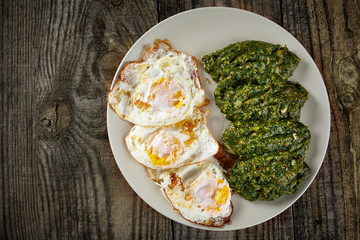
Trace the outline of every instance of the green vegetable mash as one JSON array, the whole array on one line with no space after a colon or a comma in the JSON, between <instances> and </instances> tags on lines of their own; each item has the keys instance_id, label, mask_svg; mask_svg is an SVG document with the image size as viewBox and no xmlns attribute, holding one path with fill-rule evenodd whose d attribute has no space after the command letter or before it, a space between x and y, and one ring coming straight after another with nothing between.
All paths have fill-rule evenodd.
<instances>
[{"instance_id":1,"label":"green vegetable mash","mask_svg":"<svg viewBox=\"0 0 360 240\"><path fill-rule=\"evenodd\" d=\"M307 164L303 160L301 157L285 152L280 152L272 154L266 154L257 156L246 161L238 161L229 172L228 182L233 189L246 199L251 201L260 200L274 200L282 195L296 192L306 178L310 175L311 171Z\"/></svg>"},{"instance_id":2,"label":"green vegetable mash","mask_svg":"<svg viewBox=\"0 0 360 240\"><path fill-rule=\"evenodd\" d=\"M286 151L294 155L298 155L303 159L309 147L311 135L307 127L298 121L290 120L283 120L285 121L265 122L261 121L249 122L233 122L229 124L222 137L224 144L226 150L235 155L241 160L245 160L267 153Z\"/></svg>"},{"instance_id":3,"label":"green vegetable mash","mask_svg":"<svg viewBox=\"0 0 360 240\"><path fill-rule=\"evenodd\" d=\"M262 85L251 83L242 84L237 81L231 80L227 80L219 83L214 93L215 101L217 105L229 120L234 121L247 121L265 119L269 120L276 119L286 119L290 118L295 119L300 119L301 109L303 105L308 98L308 93L299 83L286 82L279 84L268 83Z\"/></svg>"},{"instance_id":4,"label":"green vegetable mash","mask_svg":"<svg viewBox=\"0 0 360 240\"><path fill-rule=\"evenodd\" d=\"M229 170L228 182L233 189L246 199L251 201L260 200L273 200L284 194L295 192L301 184L310 174L311 170L304 161L305 156L309 148L311 135L307 127L299 121L301 113L301 109L308 98L308 93L300 84L288 81L298 64L300 59L286 47L259 41L244 41L235 43L208 55L203 56L202 63L205 69L218 84L214 94L216 103L224 115L231 121L223 135L223 142L226 151L235 155L239 159Z\"/></svg>"},{"instance_id":5,"label":"green vegetable mash","mask_svg":"<svg viewBox=\"0 0 360 240\"><path fill-rule=\"evenodd\" d=\"M235 43L208 55L203 56L201 60L205 69L211 76L213 80L217 82L226 79L233 79L241 81L248 80L262 84L263 83L271 82L288 79L291 75L300 61L300 59L286 47L283 47L269 43L258 41L245 41L241 42Z\"/></svg>"}]
</instances>

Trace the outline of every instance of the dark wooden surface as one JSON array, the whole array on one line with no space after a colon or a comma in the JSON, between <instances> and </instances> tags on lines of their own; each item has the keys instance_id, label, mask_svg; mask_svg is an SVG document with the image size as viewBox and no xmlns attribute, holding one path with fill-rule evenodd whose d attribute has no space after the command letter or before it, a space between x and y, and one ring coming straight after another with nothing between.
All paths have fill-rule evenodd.
<instances>
[{"instance_id":1,"label":"dark wooden surface","mask_svg":"<svg viewBox=\"0 0 360 240\"><path fill-rule=\"evenodd\" d=\"M259 239L360 239L360 46L360 1L281 0L215 1L165 1L159 0L129 1L123 0L33 1L3 0L0 4L0 77L1 102L0 175L0 239ZM224 232L203 231L184 226L162 216L142 201L133 191L123 178L114 161L108 141L106 125L106 95L116 68L127 51L139 37L158 22L179 12L194 8L217 5L237 7L260 14L283 26L301 42L312 56L321 72L328 91L331 108L331 133L328 151L320 171L308 190L294 205L278 216L264 223L244 230Z\"/></svg>"}]
</instances>

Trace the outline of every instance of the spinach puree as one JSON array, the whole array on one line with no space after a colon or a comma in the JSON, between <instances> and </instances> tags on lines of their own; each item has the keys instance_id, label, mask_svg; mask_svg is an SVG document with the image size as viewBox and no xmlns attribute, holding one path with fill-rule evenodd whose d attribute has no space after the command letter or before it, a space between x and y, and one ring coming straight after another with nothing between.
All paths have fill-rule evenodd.
<instances>
[{"instance_id":1,"label":"spinach puree","mask_svg":"<svg viewBox=\"0 0 360 240\"><path fill-rule=\"evenodd\" d=\"M248 200L252 201L259 200L273 200L284 194L295 193L301 185L304 180L309 177L311 170L301 157L285 152L280 153L266 154L257 156L246 161L237 162L229 172L228 182L232 189L233 189L243 197Z\"/></svg>"},{"instance_id":2,"label":"spinach puree","mask_svg":"<svg viewBox=\"0 0 360 240\"><path fill-rule=\"evenodd\" d=\"M218 82L225 79L233 79L243 81L243 80L248 81L250 80L261 84L271 81L285 80L290 77L300 61L300 59L285 46L283 47L269 43L260 41L244 41L229 45L222 49L208 55L203 56L201 60L205 70L209 73L214 81Z\"/></svg>"},{"instance_id":3,"label":"spinach puree","mask_svg":"<svg viewBox=\"0 0 360 240\"><path fill-rule=\"evenodd\" d=\"M229 124L222 137L225 149L229 152L237 156L239 160L246 160L253 157L267 153L286 151L294 155L298 155L304 158L309 147L311 135L307 127L298 121L290 120L283 120L285 121L259 122L259 121L247 123L243 122L233 122ZM250 128L250 131L245 131Z\"/></svg>"},{"instance_id":4,"label":"spinach puree","mask_svg":"<svg viewBox=\"0 0 360 240\"><path fill-rule=\"evenodd\" d=\"M234 121L244 121L259 120L263 119L267 120L280 119L286 119L290 118L295 119L299 119L301 114L301 109L303 105L308 98L308 93L300 84L287 81L280 84L276 84L270 83L261 85L252 83L243 84L233 80L227 80L219 83L214 93L216 104L229 120Z\"/></svg>"},{"instance_id":5,"label":"spinach puree","mask_svg":"<svg viewBox=\"0 0 360 240\"><path fill-rule=\"evenodd\" d=\"M228 181L231 187L242 196L250 201L261 200L274 200L283 194L294 193L305 179L310 175L311 170L304 160L310 144L310 132L306 126L299 122L302 107L308 98L308 93L300 84L287 81L292 75L300 60L295 54L289 51L287 47L259 41L243 41L228 46L213 53L203 56L201 61L205 69L218 84L214 94L216 104L230 122L222 137L226 152L236 155L237 159L228 171Z\"/></svg>"}]
</instances>

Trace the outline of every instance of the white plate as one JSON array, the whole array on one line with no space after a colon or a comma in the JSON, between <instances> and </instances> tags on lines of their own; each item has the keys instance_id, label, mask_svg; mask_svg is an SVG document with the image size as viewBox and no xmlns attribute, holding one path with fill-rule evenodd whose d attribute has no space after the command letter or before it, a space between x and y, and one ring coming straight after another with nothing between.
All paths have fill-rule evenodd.
<instances>
[{"instance_id":1,"label":"white plate","mask_svg":"<svg viewBox=\"0 0 360 240\"><path fill-rule=\"evenodd\" d=\"M171 17L159 23L143 35L132 47L125 56L118 69L114 78L114 82L122 66L129 61L138 60L147 46L151 45L156 38L169 39L175 49L181 51L185 51L196 57L199 63L199 74L208 98L211 102L208 107L211 111L208 121L208 125L214 137L220 141L227 122L214 103L213 92L217 84L211 80L209 85L204 78L212 78L201 68L200 60L202 56L235 42L246 40L260 40L282 45L286 44L290 50L296 53L302 60L290 80L300 82L309 91L309 98L302 111L301 121L309 126L312 136L310 148L305 160L313 170L310 178L305 181L297 193L283 196L273 202L250 202L236 194L233 196L234 212L231 219L231 223L226 225L222 228L209 228L186 221L176 212L163 196L156 185L149 179L144 167L136 162L130 155L124 143L124 138L133 125L120 119L108 106L107 111L107 117L108 133L111 146L115 159L124 177L136 193L149 205L157 211L169 218L183 224L201 229L216 230L235 230L249 227L263 222L274 217L292 205L304 192L309 186L318 172L326 153L330 130L330 108L326 89L322 78L313 60L305 49L291 34L275 23L263 17L253 13L238 9L217 7L201 8L184 12Z\"/></svg>"}]
</instances>

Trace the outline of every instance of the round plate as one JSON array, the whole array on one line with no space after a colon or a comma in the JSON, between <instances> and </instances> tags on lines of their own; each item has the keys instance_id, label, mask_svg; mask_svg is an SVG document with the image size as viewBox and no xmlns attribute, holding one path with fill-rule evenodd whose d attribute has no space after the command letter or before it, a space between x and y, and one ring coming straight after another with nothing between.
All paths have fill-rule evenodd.
<instances>
[{"instance_id":1,"label":"round plate","mask_svg":"<svg viewBox=\"0 0 360 240\"><path fill-rule=\"evenodd\" d=\"M203 69L200 62L202 56L236 42L246 40L258 40L285 45L302 59L290 80L302 83L309 93L309 99L305 104L302 111L301 121L309 127L312 137L310 148L305 160L312 169L312 174L303 184L297 193L283 196L273 202L251 202L244 199L237 194L233 195L234 212L231 219L231 223L226 225L222 228L212 228L194 224L182 218L179 213L174 210L169 202L164 198L159 189L148 177L145 168L134 160L129 153L123 140L133 125L122 120L107 106L107 117L108 133L111 146L115 159L124 177L136 193L149 205L157 211L169 218L183 224L201 229L225 231L246 228L263 222L279 214L293 204L304 192L309 186L318 172L326 152L330 130L330 108L326 89L320 73L311 57L305 49L291 34L275 23L259 15L239 9L219 7L210 7L191 10L173 16L161 22L149 30L133 45L124 58L119 67L114 78L114 82L122 67L128 61L138 60L146 48L152 44L156 38L163 39L168 38L176 50L187 52L198 59L200 78L205 89L207 98L212 102L207 107L211 112L207 120L207 124L214 137L219 141L224 130L228 123L215 104L213 94L216 84ZM210 83L204 79L210 79Z\"/></svg>"}]
</instances>

